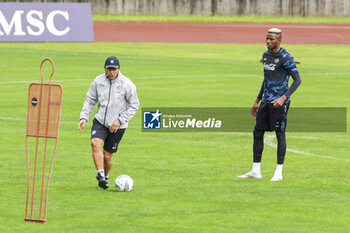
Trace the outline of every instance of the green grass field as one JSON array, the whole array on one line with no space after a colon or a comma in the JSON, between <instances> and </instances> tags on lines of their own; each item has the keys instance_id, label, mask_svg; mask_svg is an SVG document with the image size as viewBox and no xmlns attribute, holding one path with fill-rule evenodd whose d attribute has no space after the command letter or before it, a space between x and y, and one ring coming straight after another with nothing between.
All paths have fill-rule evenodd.
<instances>
[{"instance_id":1,"label":"green grass field","mask_svg":"<svg viewBox=\"0 0 350 233\"><path fill-rule=\"evenodd\" d=\"M89 142L91 122L83 133L77 130L79 115L87 90L94 77L102 73L106 56L115 55L119 57L123 73L137 85L141 106L148 107L250 107L257 96L263 76L260 61L262 52L266 49L264 44L248 45L222 44L163 44L93 43L0 43L0 97L1 101L0 130L0 232L207 232L293 232L297 233L324 232L350 232L350 176L350 133L287 133L288 148L294 150L287 152L284 170L284 181L275 183L270 182L276 163L276 141L271 133L267 134L262 164L263 180L240 180L235 177L250 170L252 159L252 135L248 133L155 133L141 132L141 109L131 122L114 159L114 166L110 175L112 180L119 175L128 174L135 180L134 191L127 193L117 193L112 186L107 190L98 190ZM46 57L52 58L57 64L53 82L62 84L64 90L59 143L50 186L47 222L45 225L24 222L26 186L25 140L28 86L32 82L40 82L39 64ZM303 84L292 97L292 107L347 107L349 120L350 98L349 89L350 83L349 46L284 45L301 64L299 68ZM47 64L45 75L51 69Z\"/></svg>"}]
</instances>

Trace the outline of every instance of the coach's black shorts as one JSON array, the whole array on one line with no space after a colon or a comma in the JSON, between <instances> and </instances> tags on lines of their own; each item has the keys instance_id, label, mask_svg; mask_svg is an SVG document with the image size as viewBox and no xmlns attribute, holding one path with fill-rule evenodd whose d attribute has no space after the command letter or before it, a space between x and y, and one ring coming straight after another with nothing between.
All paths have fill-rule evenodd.
<instances>
[{"instance_id":1,"label":"coach's black shorts","mask_svg":"<svg viewBox=\"0 0 350 233\"><path fill-rule=\"evenodd\" d=\"M284 103L282 107L278 108L275 108L272 103L262 102L259 107L256 118L256 122L255 127L256 130L265 131L273 131L275 130L281 132L285 132L287 121L287 115L289 107L289 101L288 103Z\"/></svg>"},{"instance_id":2,"label":"coach's black shorts","mask_svg":"<svg viewBox=\"0 0 350 233\"><path fill-rule=\"evenodd\" d=\"M120 142L125 131L125 129L120 129L115 133L111 133L108 128L103 125L95 119L94 118L91 133L91 138L99 138L103 140L104 141L104 145L103 149L111 153L116 153Z\"/></svg>"}]
</instances>

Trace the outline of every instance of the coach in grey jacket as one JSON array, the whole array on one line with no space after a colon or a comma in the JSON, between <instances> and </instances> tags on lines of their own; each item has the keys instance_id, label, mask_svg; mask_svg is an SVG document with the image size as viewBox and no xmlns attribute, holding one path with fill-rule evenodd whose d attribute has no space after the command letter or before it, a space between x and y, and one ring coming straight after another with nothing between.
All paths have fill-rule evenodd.
<instances>
[{"instance_id":1,"label":"coach in grey jacket","mask_svg":"<svg viewBox=\"0 0 350 233\"><path fill-rule=\"evenodd\" d=\"M93 158L97 172L98 187L104 189L108 188L108 177L112 164L112 154L117 152L118 146L131 118L134 116L139 108L139 101L136 90L136 86L132 82L120 72L120 66L119 61L116 57L112 56L106 59L105 64L105 73L96 77L92 83L87 93L86 98L80 116L80 121L78 125L78 130L83 130L86 123L89 119L89 115L93 110L95 104L98 103L98 110L94 116L93 124L91 134L91 141ZM101 149L103 143L103 152Z\"/></svg>"}]
</instances>

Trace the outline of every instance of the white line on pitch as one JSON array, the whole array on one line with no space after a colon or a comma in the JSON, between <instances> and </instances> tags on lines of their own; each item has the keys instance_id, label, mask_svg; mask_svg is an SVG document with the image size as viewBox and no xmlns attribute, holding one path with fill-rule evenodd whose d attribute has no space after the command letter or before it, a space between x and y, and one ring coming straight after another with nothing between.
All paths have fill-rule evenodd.
<instances>
[{"instance_id":1,"label":"white line on pitch","mask_svg":"<svg viewBox=\"0 0 350 233\"><path fill-rule=\"evenodd\" d=\"M305 139L314 140L329 140L344 141L350 141L350 139L338 138L323 137L319 137L303 136L287 136L287 138Z\"/></svg>"},{"instance_id":2,"label":"white line on pitch","mask_svg":"<svg viewBox=\"0 0 350 233\"><path fill-rule=\"evenodd\" d=\"M331 156L325 155L314 154L312 153L296 150L287 148L287 151L291 152L308 156L318 157L322 158L326 158L330 159L339 160L350 161L350 159L345 159ZM272 140L274 137L274 135L268 135L265 137L264 144L265 144L271 147L276 148L277 148L277 146ZM295 135L294 137L296 137Z\"/></svg>"},{"instance_id":3,"label":"white line on pitch","mask_svg":"<svg viewBox=\"0 0 350 233\"><path fill-rule=\"evenodd\" d=\"M217 77L258 77L261 75L255 74L208 74L206 75L173 75L155 76L133 77L130 79L141 79L139 80L146 79L175 79L180 78L178 79L184 78L182 79L192 78L196 78ZM14 81L10 80L12 81L0 81L0 84L10 84L31 83L40 83L40 80L36 80L30 81L26 80L22 81ZM323 75L327 76L334 75L344 75L349 74L350 76L350 72L345 72L341 73L342 72L338 73L306 73L302 75L319 75L317 76ZM84 79L75 79L59 80L55 80L55 82L72 82L87 81L91 81L94 79L92 78L88 78Z\"/></svg>"},{"instance_id":4,"label":"white line on pitch","mask_svg":"<svg viewBox=\"0 0 350 233\"><path fill-rule=\"evenodd\" d=\"M4 117L0 117L0 120L18 121L26 122L27 120L28 119L20 118ZM77 125L79 121L78 120L76 121L60 121L60 124L73 124ZM130 125L129 123L129 128L141 128L140 126L136 125Z\"/></svg>"},{"instance_id":5,"label":"white line on pitch","mask_svg":"<svg viewBox=\"0 0 350 233\"><path fill-rule=\"evenodd\" d=\"M192 78L196 78L215 77L257 77L261 75L251 74L209 74L207 75L174 75L154 76L134 77L130 79L141 79L139 80L146 79L170 79L175 78L173 79L180 78L185 78L183 79ZM0 81L0 84L8 84L27 83L34 83L32 82L40 83L40 80L36 80L34 81ZM94 79L92 78L88 79L79 79L59 80L55 80L55 82L68 82L87 81L91 81Z\"/></svg>"}]
</instances>

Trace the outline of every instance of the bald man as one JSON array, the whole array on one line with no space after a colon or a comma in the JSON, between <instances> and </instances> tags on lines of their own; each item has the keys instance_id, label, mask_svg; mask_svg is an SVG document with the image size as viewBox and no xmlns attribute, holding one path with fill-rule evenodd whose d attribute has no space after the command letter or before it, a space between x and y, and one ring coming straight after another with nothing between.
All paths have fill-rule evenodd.
<instances>
[{"instance_id":1,"label":"bald man","mask_svg":"<svg viewBox=\"0 0 350 233\"><path fill-rule=\"evenodd\" d=\"M287 119L287 114L290 103L290 97L301 83L301 79L293 57L290 53L280 46L282 38L282 30L278 28L272 28L267 31L266 39L266 43L268 50L263 53L262 61L264 70L264 79L259 93L255 101L251 110L251 114L256 118L256 122L253 134L254 138L253 149L253 165L251 171L243 175L238 176L238 178L256 178L261 179L262 177L260 168L264 142L263 141L265 131L275 131L278 143L277 150L277 166L271 181L280 181L283 179L282 172L286 151L286 143L285 134ZM294 79L289 89L288 85L288 81L290 76Z\"/></svg>"}]
</instances>

